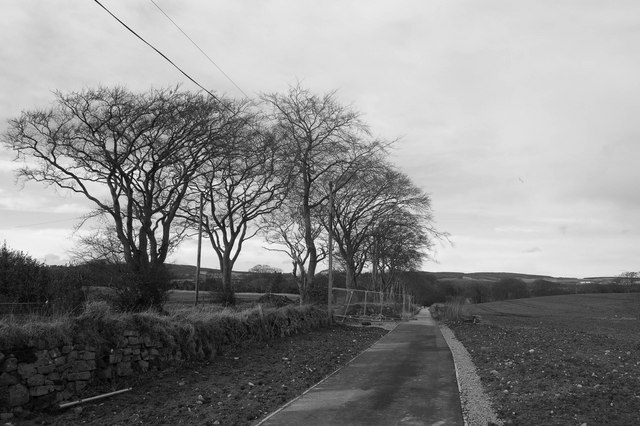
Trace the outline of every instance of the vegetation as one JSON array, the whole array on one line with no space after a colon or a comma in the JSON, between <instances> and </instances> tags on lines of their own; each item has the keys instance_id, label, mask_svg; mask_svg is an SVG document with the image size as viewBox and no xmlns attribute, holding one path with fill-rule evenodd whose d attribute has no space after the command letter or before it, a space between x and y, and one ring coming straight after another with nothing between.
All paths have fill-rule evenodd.
<instances>
[{"instance_id":1,"label":"vegetation","mask_svg":"<svg viewBox=\"0 0 640 426\"><path fill-rule=\"evenodd\" d=\"M82 277L76 272L57 267L48 267L23 252L11 249L4 243L0 249L0 301L2 308L1 313L28 313L53 314L71 311L82 303L84 299L84 295L81 289L82 283Z\"/></svg>"},{"instance_id":2,"label":"vegetation","mask_svg":"<svg viewBox=\"0 0 640 426\"><path fill-rule=\"evenodd\" d=\"M0 349L19 348L28 346L30 342L42 339L54 345L77 340L98 345L116 343L125 330L136 330L162 342L165 347L182 351L185 358L202 359L201 353L213 355L225 345L230 345L249 340L266 340L307 329L315 324L326 324L326 313L310 306L289 305L279 308L273 307L268 304L250 306L244 309L222 309L218 306L182 307L164 313L153 310L137 312L120 312L114 309L105 301L87 302L79 315L39 316L6 316L0 319Z\"/></svg>"},{"instance_id":3,"label":"vegetation","mask_svg":"<svg viewBox=\"0 0 640 426\"><path fill-rule=\"evenodd\" d=\"M337 241L339 261L347 273L346 286L354 287L366 264L374 268L373 287L384 289L400 285L396 274L419 267L434 239L442 235L433 228L429 197L406 176L383 159L390 142L376 140L356 110L341 104L333 92L319 96L297 85L282 93L264 94L258 102L231 100L173 88L134 93L122 87L89 89L65 94L57 92L55 102L48 108L26 111L10 122L3 142L26 165L17 172L20 179L39 182L82 195L93 204L94 211L84 219L97 218L102 221L94 233L81 239L76 263L104 262L129 269L118 276L119 289L127 309L161 308L167 286L165 263L168 255L187 237L203 228L220 262L220 290L226 303L233 304L233 269L245 241L260 232L292 258L294 276L302 302L309 302L319 263L329 254L328 235ZM333 218L329 220L329 198L336 198Z\"/></svg>"}]
</instances>

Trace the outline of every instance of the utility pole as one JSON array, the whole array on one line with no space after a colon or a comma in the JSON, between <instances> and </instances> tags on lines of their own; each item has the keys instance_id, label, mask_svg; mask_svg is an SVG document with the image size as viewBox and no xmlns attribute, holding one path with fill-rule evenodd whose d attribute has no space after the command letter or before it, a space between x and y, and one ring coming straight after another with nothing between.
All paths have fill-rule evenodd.
<instances>
[{"instance_id":1,"label":"utility pole","mask_svg":"<svg viewBox=\"0 0 640 426\"><path fill-rule=\"evenodd\" d=\"M195 305L198 306L199 292L199 283L200 279L201 259L202 237L203 206L203 194L201 191L200 195L199 218L198 236L197 259L196 271L195 284Z\"/></svg>"},{"instance_id":2,"label":"utility pole","mask_svg":"<svg viewBox=\"0 0 640 426\"><path fill-rule=\"evenodd\" d=\"M333 276L333 234L332 230L333 222L333 183L331 180L329 183L329 220L328 263L328 296L327 305L329 322L331 323L333 318L332 305L332 298Z\"/></svg>"}]
</instances>

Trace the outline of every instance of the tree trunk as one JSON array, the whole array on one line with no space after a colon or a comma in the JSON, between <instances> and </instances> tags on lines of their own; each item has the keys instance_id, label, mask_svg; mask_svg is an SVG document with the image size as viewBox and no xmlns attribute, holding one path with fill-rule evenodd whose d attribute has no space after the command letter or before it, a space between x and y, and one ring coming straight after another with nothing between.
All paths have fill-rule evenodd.
<instances>
[{"instance_id":1,"label":"tree trunk","mask_svg":"<svg viewBox=\"0 0 640 426\"><path fill-rule=\"evenodd\" d=\"M233 263L230 257L230 254L225 252L222 257L220 264L222 276L222 291L221 300L223 304L232 306L235 305L235 297L232 280L232 275Z\"/></svg>"},{"instance_id":2,"label":"tree trunk","mask_svg":"<svg viewBox=\"0 0 640 426\"><path fill-rule=\"evenodd\" d=\"M351 289L355 288L356 283L355 278L355 272L352 264L346 264L345 270L346 274L346 287L347 289Z\"/></svg>"}]
</instances>

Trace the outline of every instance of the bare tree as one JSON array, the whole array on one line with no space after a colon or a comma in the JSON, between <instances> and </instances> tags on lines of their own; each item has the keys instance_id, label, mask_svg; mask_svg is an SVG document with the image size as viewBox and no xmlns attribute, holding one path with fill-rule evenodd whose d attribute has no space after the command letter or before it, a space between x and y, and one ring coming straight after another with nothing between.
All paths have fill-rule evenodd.
<instances>
[{"instance_id":1,"label":"bare tree","mask_svg":"<svg viewBox=\"0 0 640 426\"><path fill-rule=\"evenodd\" d=\"M373 234L379 224L399 209L415 210L423 213L423 225L430 225L430 199L421 189L414 185L410 178L386 162L374 157L364 161L350 181L335 192L334 203L334 218L331 229L346 271L346 282L347 288L355 287L357 278L370 260L370 246ZM324 225L329 226L326 220L328 214L322 215Z\"/></svg>"},{"instance_id":2,"label":"bare tree","mask_svg":"<svg viewBox=\"0 0 640 426\"><path fill-rule=\"evenodd\" d=\"M297 266L301 274L305 273L304 284L305 288L313 285L314 278L320 254L316 239L318 235L313 218L314 212L326 203L328 194L322 189L330 178L334 179L340 176L356 158L368 152L375 143L370 141L369 130L355 111L338 103L333 92L320 96L311 93L298 85L290 88L286 94L270 94L262 97L271 110L269 116L275 129L277 138L287 149L287 157L294 175L291 198L298 202L296 211L300 222L295 222L303 236L305 255L299 258L296 262L304 260L304 267Z\"/></svg>"},{"instance_id":3,"label":"bare tree","mask_svg":"<svg viewBox=\"0 0 640 426\"><path fill-rule=\"evenodd\" d=\"M398 288L400 284L399 280L400 272L419 269L424 260L428 258L428 251L433 245L434 239L444 235L434 230L430 225L430 212L413 211L405 208L397 208L389 211L376 225L372 235L372 241L370 246L372 263L374 268L374 285L381 291L391 291Z\"/></svg>"},{"instance_id":4,"label":"bare tree","mask_svg":"<svg viewBox=\"0 0 640 426\"><path fill-rule=\"evenodd\" d=\"M265 217L262 228L267 242L275 246L266 249L284 253L292 260L293 269L292 273L297 283L301 304L309 302L310 283L308 279L307 267L310 255L305 240L306 231L304 221L297 203L287 200L280 209ZM311 236L314 241L316 260L320 263L327 255L324 227L313 218L311 218Z\"/></svg>"},{"instance_id":5,"label":"bare tree","mask_svg":"<svg viewBox=\"0 0 640 426\"><path fill-rule=\"evenodd\" d=\"M16 152L18 157L26 159L27 163L18 173L19 178L40 182L83 195L95 205L95 215L105 215L111 219L125 261L134 272L143 274L162 266L172 246L184 236L183 230L172 226L189 185L206 157L204 153L223 138L234 117L221 102L212 98L175 89L151 90L145 93L133 93L123 88L97 88L68 94L56 93L56 101L51 108L24 112L19 118L11 120L4 138L5 145Z\"/></svg>"},{"instance_id":6,"label":"bare tree","mask_svg":"<svg viewBox=\"0 0 640 426\"><path fill-rule=\"evenodd\" d=\"M222 276L223 302L230 304L234 303L232 280L232 272L234 265L240 254L244 242L256 235L259 229L257 219L278 209L286 196L289 186L289 170L282 161L285 155L273 136L260 126L257 116L250 112L247 104L238 104L233 107L242 118L242 125L237 127L225 142L225 149L220 152L211 152L203 166L203 170L199 177L192 182L193 195L186 207L187 217L194 228L198 225L198 196L202 193L206 214L203 218L203 228L218 258Z\"/></svg>"},{"instance_id":7,"label":"bare tree","mask_svg":"<svg viewBox=\"0 0 640 426\"><path fill-rule=\"evenodd\" d=\"M86 235L81 235L74 249L70 250L71 258L71 263L77 265L89 263L100 262L113 265L126 263L124 256L124 251L120 242L117 237L117 233L113 225L108 223L103 226Z\"/></svg>"}]
</instances>

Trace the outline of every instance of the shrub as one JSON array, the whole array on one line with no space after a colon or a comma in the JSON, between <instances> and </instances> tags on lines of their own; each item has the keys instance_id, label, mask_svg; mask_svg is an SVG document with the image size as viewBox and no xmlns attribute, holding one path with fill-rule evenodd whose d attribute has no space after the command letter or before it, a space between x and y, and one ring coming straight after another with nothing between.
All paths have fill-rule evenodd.
<instances>
[{"instance_id":1,"label":"shrub","mask_svg":"<svg viewBox=\"0 0 640 426\"><path fill-rule=\"evenodd\" d=\"M60 266L49 266L47 272L49 281L47 290L48 312L54 314L62 314L70 312L79 311L85 301L85 294L83 290L84 280L83 274L78 270L72 267Z\"/></svg>"},{"instance_id":2,"label":"shrub","mask_svg":"<svg viewBox=\"0 0 640 426\"><path fill-rule=\"evenodd\" d=\"M442 320L448 322L456 323L464 321L467 317L464 312L465 298L460 296L456 297L452 297L447 303L443 304L438 303L431 306L430 311L433 317L438 320Z\"/></svg>"},{"instance_id":3,"label":"shrub","mask_svg":"<svg viewBox=\"0 0 640 426\"><path fill-rule=\"evenodd\" d=\"M0 249L0 301L15 303L25 303L44 304L47 299L48 278L46 268L44 265L23 252L9 249L5 242Z\"/></svg>"},{"instance_id":4,"label":"shrub","mask_svg":"<svg viewBox=\"0 0 640 426\"><path fill-rule=\"evenodd\" d=\"M157 309L161 308L167 298L167 292L171 285L170 278L163 264L146 270L137 272L132 271L131 267L123 263L111 263L100 261L91 261L74 267L85 286L105 288L111 289L113 291L98 291L92 290L93 296L108 302L120 311L143 311L152 307Z\"/></svg>"},{"instance_id":5,"label":"shrub","mask_svg":"<svg viewBox=\"0 0 640 426\"><path fill-rule=\"evenodd\" d=\"M131 272L126 269L121 270L120 279L115 285L117 295L115 301L115 306L122 311L134 311L139 312L151 308L156 308L161 309L167 298L167 292L170 287L170 280L168 275L164 266L157 266L147 271Z\"/></svg>"}]
</instances>

